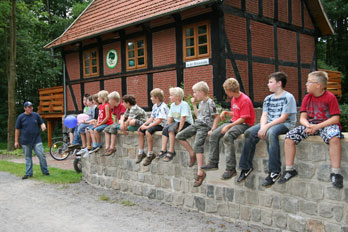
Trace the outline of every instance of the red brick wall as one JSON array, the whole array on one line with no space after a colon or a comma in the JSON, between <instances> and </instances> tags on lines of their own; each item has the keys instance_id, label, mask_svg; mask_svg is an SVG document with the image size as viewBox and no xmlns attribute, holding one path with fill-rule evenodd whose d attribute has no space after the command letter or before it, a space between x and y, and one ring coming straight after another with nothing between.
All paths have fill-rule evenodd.
<instances>
[{"instance_id":1,"label":"red brick wall","mask_svg":"<svg viewBox=\"0 0 348 232\"><path fill-rule=\"evenodd\" d=\"M285 90L293 94L297 102L299 101L298 96L298 73L297 67L290 67L280 66L279 69L279 71L281 71L285 72L288 76L287 84ZM304 91L303 89L303 85L302 87L302 91Z\"/></svg>"},{"instance_id":2,"label":"red brick wall","mask_svg":"<svg viewBox=\"0 0 348 232\"><path fill-rule=\"evenodd\" d=\"M226 32L231 48L234 53L238 53L247 54L247 47L246 26L246 21L244 18L227 14L225 14L225 22Z\"/></svg>"},{"instance_id":3,"label":"red brick wall","mask_svg":"<svg viewBox=\"0 0 348 232\"><path fill-rule=\"evenodd\" d=\"M297 47L296 36L296 32L291 31L280 28L277 29L278 33L278 56L280 60L290 61L295 62L297 62Z\"/></svg>"},{"instance_id":4,"label":"red brick wall","mask_svg":"<svg viewBox=\"0 0 348 232\"><path fill-rule=\"evenodd\" d=\"M141 31L143 30L141 26L132 26L125 29L125 34L130 34Z\"/></svg>"},{"instance_id":5,"label":"red brick wall","mask_svg":"<svg viewBox=\"0 0 348 232\"><path fill-rule=\"evenodd\" d=\"M80 84L74 84L76 85L72 85L74 96L75 94L76 101L78 106L78 110L81 111L82 111L81 102L81 91ZM67 85L67 111L75 111L75 109L73 101L71 95L70 89Z\"/></svg>"},{"instance_id":6,"label":"red brick wall","mask_svg":"<svg viewBox=\"0 0 348 232\"><path fill-rule=\"evenodd\" d=\"M213 98L213 66L211 65L205 65L207 66L202 66L184 69L184 83L185 87L184 92L185 90L185 96L192 95L192 86L196 83L200 81L206 81L210 89L209 96ZM221 85L221 89L223 92L223 89Z\"/></svg>"},{"instance_id":7,"label":"red brick wall","mask_svg":"<svg viewBox=\"0 0 348 232\"><path fill-rule=\"evenodd\" d=\"M165 102L168 104L170 102L169 97L169 88L172 87L176 87L177 83L176 76L176 70L172 71L156 73L153 74L153 87L162 89L164 92L165 98Z\"/></svg>"},{"instance_id":8,"label":"red brick wall","mask_svg":"<svg viewBox=\"0 0 348 232\"><path fill-rule=\"evenodd\" d=\"M150 28L156 27L158 26L165 25L171 23L175 22L174 21L174 18L171 16L164 16L166 17L162 17L151 21L150 24Z\"/></svg>"},{"instance_id":9,"label":"red brick wall","mask_svg":"<svg viewBox=\"0 0 348 232\"><path fill-rule=\"evenodd\" d=\"M95 38L91 38L89 39L83 40L82 42L82 46L85 46L90 44L97 43L97 39Z\"/></svg>"},{"instance_id":10,"label":"red brick wall","mask_svg":"<svg viewBox=\"0 0 348 232\"><path fill-rule=\"evenodd\" d=\"M153 34L153 67L166 65L176 63L176 48L175 29L173 28L154 33Z\"/></svg>"},{"instance_id":11,"label":"red brick wall","mask_svg":"<svg viewBox=\"0 0 348 232\"><path fill-rule=\"evenodd\" d=\"M122 82L121 84L122 80L119 78L117 79L105 80L104 83L104 89L108 91L110 93L114 91L117 91L120 95L121 96L123 95L122 90Z\"/></svg>"},{"instance_id":12,"label":"red brick wall","mask_svg":"<svg viewBox=\"0 0 348 232\"><path fill-rule=\"evenodd\" d=\"M268 1L263 1L263 15L266 17L272 18L273 20L274 16L274 0L266 0Z\"/></svg>"},{"instance_id":13,"label":"red brick wall","mask_svg":"<svg viewBox=\"0 0 348 232\"><path fill-rule=\"evenodd\" d=\"M137 103L138 106L144 107L148 106L147 85L147 75L142 75L140 76L136 76L128 77L127 80L127 94L131 94L135 96Z\"/></svg>"},{"instance_id":14,"label":"red brick wall","mask_svg":"<svg viewBox=\"0 0 348 232\"><path fill-rule=\"evenodd\" d=\"M312 36L301 34L300 37L300 41L301 49L300 47L301 53L301 62L303 63L307 63L311 64L312 62L314 52L315 44L314 38Z\"/></svg>"},{"instance_id":15,"label":"red brick wall","mask_svg":"<svg viewBox=\"0 0 348 232\"><path fill-rule=\"evenodd\" d=\"M100 82L98 81L94 82L89 82L84 84L84 92L89 94L92 95L97 94L100 90Z\"/></svg>"},{"instance_id":16,"label":"red brick wall","mask_svg":"<svg viewBox=\"0 0 348 232\"><path fill-rule=\"evenodd\" d=\"M303 87L302 94L302 100L303 98L304 97L306 93L306 89L305 84L307 81L308 74L310 73L310 69L302 69L301 71L302 87Z\"/></svg>"},{"instance_id":17,"label":"red brick wall","mask_svg":"<svg viewBox=\"0 0 348 232\"><path fill-rule=\"evenodd\" d=\"M280 0L279 2L278 0L278 19L279 21L288 22L288 1L284 0Z\"/></svg>"},{"instance_id":18,"label":"red brick wall","mask_svg":"<svg viewBox=\"0 0 348 232\"><path fill-rule=\"evenodd\" d=\"M246 2L246 10L249 12L256 14L258 14L258 0L249 0L247 1Z\"/></svg>"},{"instance_id":19,"label":"red brick wall","mask_svg":"<svg viewBox=\"0 0 348 232\"><path fill-rule=\"evenodd\" d=\"M264 98L268 95L270 94L269 90L267 86L268 80L268 76L269 74L274 72L274 65L265 64L257 63L253 63L253 81L254 97L254 101L257 102L263 102Z\"/></svg>"},{"instance_id":20,"label":"red brick wall","mask_svg":"<svg viewBox=\"0 0 348 232\"><path fill-rule=\"evenodd\" d=\"M313 23L311 19L307 8L305 4L304 7L304 27L307 28L314 30L314 28Z\"/></svg>"},{"instance_id":21,"label":"red brick wall","mask_svg":"<svg viewBox=\"0 0 348 232\"><path fill-rule=\"evenodd\" d=\"M80 79L80 71L79 58L79 54L77 51L76 53L72 53L68 54L65 56L67 72L68 72L70 80L73 80Z\"/></svg>"},{"instance_id":22,"label":"red brick wall","mask_svg":"<svg viewBox=\"0 0 348 232\"><path fill-rule=\"evenodd\" d=\"M102 57L104 61L104 75L107 75L116 73L120 73L121 71L121 49L120 42L115 42L117 43L108 44L103 47L103 52L104 56ZM107 52L111 49L115 49L117 53L118 57L118 61L115 67L112 69L109 68L106 63L106 58ZM101 58L100 56L99 58Z\"/></svg>"},{"instance_id":23,"label":"red brick wall","mask_svg":"<svg viewBox=\"0 0 348 232\"><path fill-rule=\"evenodd\" d=\"M225 5L229 5L237 8L241 8L241 1L239 0L225 0L224 3Z\"/></svg>"},{"instance_id":24,"label":"red brick wall","mask_svg":"<svg viewBox=\"0 0 348 232\"><path fill-rule=\"evenodd\" d=\"M302 26L301 7L301 1L299 0L292 0L292 24L298 26Z\"/></svg>"},{"instance_id":25,"label":"red brick wall","mask_svg":"<svg viewBox=\"0 0 348 232\"><path fill-rule=\"evenodd\" d=\"M252 52L254 56L261 56L271 58L275 57L274 56L274 49L273 30L273 26L262 23L251 21L251 25L252 47Z\"/></svg>"},{"instance_id":26,"label":"red brick wall","mask_svg":"<svg viewBox=\"0 0 348 232\"><path fill-rule=\"evenodd\" d=\"M248 84L249 86L248 71L248 65L247 61L238 61L238 60L236 61L239 73L241 77L242 81L246 94L249 94L249 89ZM227 59L226 62L226 78L232 78L230 77L236 78L235 73L235 72L232 67L231 63L229 59Z\"/></svg>"}]
</instances>

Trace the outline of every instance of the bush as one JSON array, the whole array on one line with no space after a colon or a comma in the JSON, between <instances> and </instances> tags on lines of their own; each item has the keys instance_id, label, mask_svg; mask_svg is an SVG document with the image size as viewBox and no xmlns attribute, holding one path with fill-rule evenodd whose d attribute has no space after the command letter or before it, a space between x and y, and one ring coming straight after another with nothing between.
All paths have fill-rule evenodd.
<instances>
[{"instance_id":1,"label":"bush","mask_svg":"<svg viewBox=\"0 0 348 232\"><path fill-rule=\"evenodd\" d=\"M342 131L344 132L348 132L348 106L347 104L343 104L341 105L340 106L341 114L340 118L340 122L342 126Z\"/></svg>"}]
</instances>

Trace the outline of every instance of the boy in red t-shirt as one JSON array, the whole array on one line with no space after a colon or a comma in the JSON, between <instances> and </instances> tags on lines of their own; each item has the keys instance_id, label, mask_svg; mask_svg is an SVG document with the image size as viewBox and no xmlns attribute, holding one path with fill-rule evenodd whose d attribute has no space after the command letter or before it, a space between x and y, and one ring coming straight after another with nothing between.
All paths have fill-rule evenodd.
<instances>
[{"instance_id":1,"label":"boy in red t-shirt","mask_svg":"<svg viewBox=\"0 0 348 232\"><path fill-rule=\"evenodd\" d=\"M310 72L306 84L308 94L304 98L301 107L300 126L289 131L286 135L284 150L285 149L286 169L278 183L284 183L297 175L297 171L293 168L296 149L295 145L299 143L304 139L311 135L319 135L329 147L329 151L332 167L330 177L330 179L334 187L339 188L343 188L343 177L340 173L341 159L341 144L340 139L344 137L341 132L341 127L339 122L340 116L340 111L337 99L332 93L326 91L326 87L328 79L328 73L321 71Z\"/></svg>"},{"instance_id":2,"label":"boy in red t-shirt","mask_svg":"<svg viewBox=\"0 0 348 232\"><path fill-rule=\"evenodd\" d=\"M248 96L240 91L240 87L238 81L234 78L229 78L224 82L223 87L227 96L232 97L231 106L231 111L224 111L220 114L220 118L224 120L226 116L232 117L231 121L223 124L218 127L211 132L209 140L209 163L206 165L201 167L202 170L213 170L218 168L219 158L219 141L223 136L223 140L226 154L226 169L221 178L221 179L226 180L231 178L236 175L236 157L235 153L234 140L238 138L238 136L244 133L244 131L254 124L255 120L255 113L252 102Z\"/></svg>"},{"instance_id":3,"label":"boy in red t-shirt","mask_svg":"<svg viewBox=\"0 0 348 232\"><path fill-rule=\"evenodd\" d=\"M112 109L113 120L114 122L113 124L108 126L104 129L105 137L105 145L104 156L108 156L116 152L116 146L117 130L117 126L120 119L123 114L125 113L126 109L124 105L122 104L119 93L116 91L114 91L108 95L109 103L111 105Z\"/></svg>"}]
</instances>

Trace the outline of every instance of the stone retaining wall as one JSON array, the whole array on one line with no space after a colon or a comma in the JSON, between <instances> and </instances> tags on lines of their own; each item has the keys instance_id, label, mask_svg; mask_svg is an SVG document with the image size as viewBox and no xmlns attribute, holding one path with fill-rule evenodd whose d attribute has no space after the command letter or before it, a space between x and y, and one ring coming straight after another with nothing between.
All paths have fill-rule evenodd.
<instances>
[{"instance_id":1,"label":"stone retaining wall","mask_svg":"<svg viewBox=\"0 0 348 232\"><path fill-rule=\"evenodd\" d=\"M155 160L147 168L140 164L135 164L137 149L137 135L131 132L126 136L118 134L117 153L109 157L100 156L104 150L83 159L83 177L90 184L145 197L164 202L171 205L197 211L212 216L220 217L228 221L245 223L256 228L271 229L271 231L325 231L329 232L348 231L348 132L342 142L342 170L344 178L344 188L340 190L334 188L329 180L330 164L327 145L323 143L319 137L311 137L297 146L295 165L300 175L283 185L276 183L270 188L261 187L262 182L266 176L268 157L264 141L260 141L257 147L254 162L255 169L245 182L241 184L236 183L236 176L227 182L219 179L225 168L225 157L221 151L219 170L207 172L207 178L199 188L193 187L195 173L197 167L188 168L188 154L177 142L175 148L177 155L170 163ZM161 135L157 132L154 136L154 151L159 152L161 144ZM243 140L242 136L236 141L237 161L239 160ZM282 162L284 165L284 154L283 150L284 136L281 137ZM205 147L207 161L208 142Z\"/></svg>"}]
</instances>

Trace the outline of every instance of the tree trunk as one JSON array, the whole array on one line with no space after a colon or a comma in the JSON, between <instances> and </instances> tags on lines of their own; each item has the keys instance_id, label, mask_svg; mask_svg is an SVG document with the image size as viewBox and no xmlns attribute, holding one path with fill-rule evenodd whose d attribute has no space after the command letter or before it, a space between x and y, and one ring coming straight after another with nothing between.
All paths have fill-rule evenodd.
<instances>
[{"instance_id":1,"label":"tree trunk","mask_svg":"<svg viewBox=\"0 0 348 232\"><path fill-rule=\"evenodd\" d=\"M15 95L16 73L16 0L11 0L11 5L10 28L10 56L9 65L8 88L8 123L7 150L10 151L14 150L14 136L16 115L15 104Z\"/></svg>"}]
</instances>

